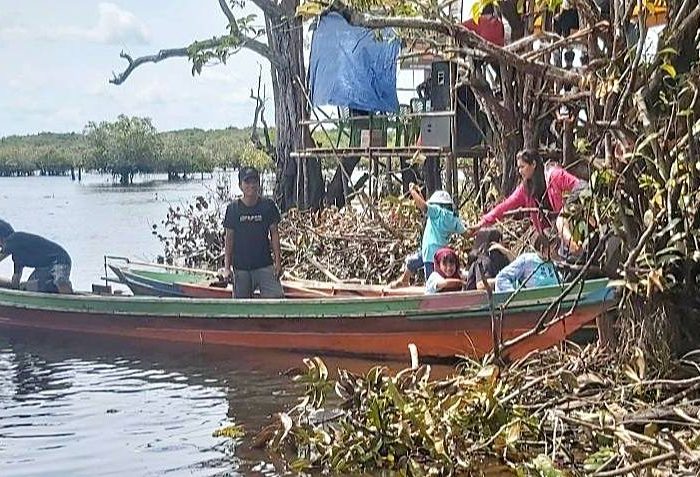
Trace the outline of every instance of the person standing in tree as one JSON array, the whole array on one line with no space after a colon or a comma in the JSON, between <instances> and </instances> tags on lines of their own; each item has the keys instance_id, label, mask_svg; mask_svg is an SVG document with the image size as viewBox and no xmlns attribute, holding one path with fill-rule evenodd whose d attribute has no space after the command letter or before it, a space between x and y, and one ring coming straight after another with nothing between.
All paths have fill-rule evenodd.
<instances>
[{"instance_id":1,"label":"person standing in tree","mask_svg":"<svg viewBox=\"0 0 700 477\"><path fill-rule=\"evenodd\" d=\"M282 272L280 240L278 228L280 213L276 205L272 200L260 196L260 175L257 169L250 167L244 167L239 172L239 183L243 196L228 205L223 224L225 229L224 278L228 278L233 272L234 280L234 298L252 298L255 290L259 289L261 298L280 298L285 295L279 279Z\"/></svg>"},{"instance_id":2,"label":"person standing in tree","mask_svg":"<svg viewBox=\"0 0 700 477\"><path fill-rule=\"evenodd\" d=\"M69 294L73 293L72 285L70 281L71 259L67 252L59 245L40 236L24 232L15 232L12 225L0 219L0 262L11 255L14 265L14 270L11 282L12 288L18 289L24 268L29 267L34 269L27 282L27 290L48 293L56 293Z\"/></svg>"}]
</instances>

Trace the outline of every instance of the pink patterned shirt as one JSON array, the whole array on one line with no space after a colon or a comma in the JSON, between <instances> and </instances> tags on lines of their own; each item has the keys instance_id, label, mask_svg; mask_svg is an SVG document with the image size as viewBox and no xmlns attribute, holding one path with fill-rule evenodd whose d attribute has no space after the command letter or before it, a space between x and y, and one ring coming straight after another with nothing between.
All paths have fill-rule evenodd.
<instances>
[{"instance_id":1,"label":"pink patterned shirt","mask_svg":"<svg viewBox=\"0 0 700 477\"><path fill-rule=\"evenodd\" d=\"M545 172L545 177L547 185L547 193L549 200L554 212L560 212L564 204L564 195L568 193L578 185L581 180L557 165L547 168ZM502 219L507 212L522 208L533 208L537 207L536 201L527 194L524 184L520 183L510 196L497 205L490 211L484 215L478 224L478 228L488 226ZM530 220L537 230L541 231L544 227L541 216L538 212L530 212Z\"/></svg>"}]
</instances>

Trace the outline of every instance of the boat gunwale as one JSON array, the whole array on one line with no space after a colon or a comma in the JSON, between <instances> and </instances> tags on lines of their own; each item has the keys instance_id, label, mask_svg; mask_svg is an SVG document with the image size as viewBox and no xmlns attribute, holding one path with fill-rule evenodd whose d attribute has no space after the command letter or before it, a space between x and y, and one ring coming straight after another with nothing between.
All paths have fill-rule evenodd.
<instances>
[{"instance_id":1,"label":"boat gunwale","mask_svg":"<svg viewBox=\"0 0 700 477\"><path fill-rule=\"evenodd\" d=\"M433 295L405 296L324 298L268 299L237 299L137 296L69 295L61 295L2 289L0 293L0 306L29 310L91 314L104 314L120 316L139 316L173 318L224 319L360 319L369 317L404 317L410 320L451 319L469 318L490 313L492 307L488 302L466 307L461 305L445 308L421 307L421 303L432 300L441 301L456 297L471 296L485 296L486 292L482 290L449 292ZM289 314L269 313L251 314L236 314L233 308L230 314L193 311L181 312L146 310L100 310L87 307L91 303L115 304L133 303L157 308L159 304L187 304L187 308L210 305L215 305L220 309L228 305L288 305L292 303L330 308L336 305L353 305L387 303L401 305L409 301L414 302L412 308L362 311L341 311L329 313ZM605 286L593 286L580 297L577 290L571 290L562 300L560 306L564 307L573 303L576 307L599 304L611 301L614 294L606 279L590 280L597 285L606 282ZM506 309L510 313L522 313L544 308L554 302L565 288L556 285L540 288L557 292L547 295L511 301ZM46 299L66 305L32 304L3 300L3 294L19 298ZM506 300L511 293L503 293ZM495 310L500 310L500 306L495 304Z\"/></svg>"}]
</instances>

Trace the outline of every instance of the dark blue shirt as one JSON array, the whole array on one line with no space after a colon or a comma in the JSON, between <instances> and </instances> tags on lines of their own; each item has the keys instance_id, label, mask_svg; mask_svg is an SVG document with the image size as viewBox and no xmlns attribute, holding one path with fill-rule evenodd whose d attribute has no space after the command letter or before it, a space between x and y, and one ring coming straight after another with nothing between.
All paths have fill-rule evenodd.
<instances>
[{"instance_id":1,"label":"dark blue shirt","mask_svg":"<svg viewBox=\"0 0 700 477\"><path fill-rule=\"evenodd\" d=\"M58 264L71 264L71 259L67 252L59 245L51 241L37 235L23 232L15 232L6 238L2 251L3 254L11 255L14 263L14 269L15 273L19 273L24 267L37 268L49 267Z\"/></svg>"}]
</instances>

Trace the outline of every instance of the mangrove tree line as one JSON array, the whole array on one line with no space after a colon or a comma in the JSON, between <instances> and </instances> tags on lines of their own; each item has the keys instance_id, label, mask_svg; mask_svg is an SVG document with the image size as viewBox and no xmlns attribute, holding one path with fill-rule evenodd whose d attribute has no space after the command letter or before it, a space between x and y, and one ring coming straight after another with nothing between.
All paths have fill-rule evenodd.
<instances>
[{"instance_id":1,"label":"mangrove tree line","mask_svg":"<svg viewBox=\"0 0 700 477\"><path fill-rule=\"evenodd\" d=\"M66 175L79 169L111 174L123 184L130 183L135 174L154 173L167 173L170 180L182 179L195 174L211 173L215 168L236 168L241 164L252 164L264 169L271 168L270 158L254 147L250 140L251 130L247 128L241 129L233 127L219 130L186 129L176 131L158 132L148 118L119 116L116 121L89 122L83 133L56 133L44 132L34 135L0 137L0 176L57 175Z\"/></svg>"}]
</instances>

